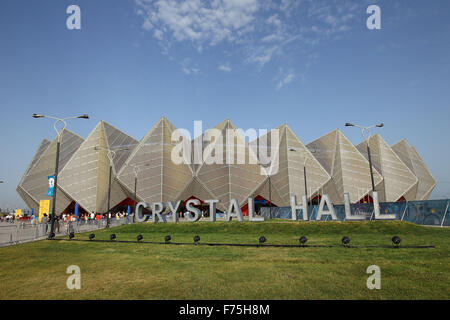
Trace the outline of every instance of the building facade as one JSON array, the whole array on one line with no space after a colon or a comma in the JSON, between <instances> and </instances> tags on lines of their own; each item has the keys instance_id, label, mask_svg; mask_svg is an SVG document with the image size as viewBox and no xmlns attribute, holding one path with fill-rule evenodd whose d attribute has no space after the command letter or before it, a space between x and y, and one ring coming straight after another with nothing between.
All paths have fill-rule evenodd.
<instances>
[{"instance_id":1,"label":"building facade","mask_svg":"<svg viewBox=\"0 0 450 320\"><path fill-rule=\"evenodd\" d=\"M153 202L185 201L195 198L201 201L218 198L217 210L226 211L231 199L237 199L245 212L248 197L254 197L258 205L289 206L291 195L299 199L306 194L309 201L316 202L326 193L334 204L343 204L344 193L348 193L352 203L371 201L370 194L372 187L366 144L370 146L374 182L380 201L387 202L426 200L436 185L435 180L415 148L409 145L404 139L390 147L378 133L355 147L338 128L305 145L285 123L267 134L249 142L234 126L228 118L214 127L216 135L213 140L208 131L191 141L185 137L181 139L185 148L180 152L180 141L171 141L176 128L163 116L148 132L142 140L138 141L104 121L100 121L85 140L65 128L62 134L57 192L56 213L71 212L76 202L84 212L107 213L109 193L109 207L113 211L122 211L124 207L134 205L135 193L137 201ZM51 142L45 139L39 145L16 190L30 209L38 210L40 200L47 200L48 176L54 175L56 154L56 139ZM259 152L263 144L270 151L271 161L266 164L261 161ZM179 155L184 161L175 163L174 154ZM229 132L235 133L229 141Z\"/></svg>"}]
</instances>

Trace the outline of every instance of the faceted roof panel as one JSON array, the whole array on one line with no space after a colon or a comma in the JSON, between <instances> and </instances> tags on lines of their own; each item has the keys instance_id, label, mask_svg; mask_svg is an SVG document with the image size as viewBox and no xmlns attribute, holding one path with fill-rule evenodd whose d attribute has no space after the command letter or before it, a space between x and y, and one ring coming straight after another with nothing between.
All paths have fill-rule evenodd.
<instances>
[{"instance_id":1,"label":"faceted roof panel","mask_svg":"<svg viewBox=\"0 0 450 320\"><path fill-rule=\"evenodd\" d=\"M278 161L278 171L273 167L267 170L267 174L272 173L271 178L271 183L275 188L280 197L280 202L273 200L273 203L279 206L289 205L291 196L295 195L299 200L305 193L304 168L306 164L307 187L308 199L312 198L331 178L327 172L315 158L310 151L298 138L287 125L283 125L277 128L279 135L279 139L277 151ZM258 141L259 143L267 138L267 148L272 149L272 136L270 133L266 136L262 136Z\"/></svg>"},{"instance_id":2,"label":"faceted roof panel","mask_svg":"<svg viewBox=\"0 0 450 320\"><path fill-rule=\"evenodd\" d=\"M412 171L406 166L392 149L379 134L377 134L369 138L370 144L369 142L372 164L383 177L384 179L384 189L386 201L391 202L397 201L403 197L407 200L413 200L409 196L409 192L411 188L415 188L418 183L418 180ZM367 140L360 143L357 148L368 160L367 145Z\"/></svg>"},{"instance_id":3,"label":"faceted roof panel","mask_svg":"<svg viewBox=\"0 0 450 320\"><path fill-rule=\"evenodd\" d=\"M24 179L30 172L32 168L33 168L40 158L45 151L47 149L51 142L49 140L45 139L43 139L40 144L33 157L26 171L19 183L20 186L21 184Z\"/></svg>"},{"instance_id":4,"label":"faceted roof panel","mask_svg":"<svg viewBox=\"0 0 450 320\"><path fill-rule=\"evenodd\" d=\"M33 159L34 165L29 167L29 169L19 185L28 196L34 201L38 203L42 200L52 199L46 196L48 189L48 176L55 174L55 166L57 142L57 137L46 147L42 143L35 156L41 153L41 155ZM64 129L61 133L60 155L59 162L59 173L63 170L68 160L75 152L84 140L82 138L66 129ZM70 204L72 200L62 193L59 187L57 190L57 195L56 208L57 212L61 212Z\"/></svg>"},{"instance_id":5,"label":"faceted roof panel","mask_svg":"<svg viewBox=\"0 0 450 320\"><path fill-rule=\"evenodd\" d=\"M103 213L107 211L108 207L107 199L108 194L110 163L107 150L112 150L116 152L116 156L113 159L113 164L112 179L114 179L115 167L120 165L120 159L127 155L130 151L129 150L121 151L120 148L124 148L124 144L132 146L135 140L103 121L100 121L86 139L69 161L67 165L61 172L58 183L63 190L86 210ZM111 187L110 209L127 197L119 184L112 180Z\"/></svg>"},{"instance_id":6,"label":"faceted roof panel","mask_svg":"<svg viewBox=\"0 0 450 320\"><path fill-rule=\"evenodd\" d=\"M419 183L417 194L417 199L426 200L434 189L436 185L436 181L429 170L425 163L417 151L414 146L411 146L413 167L415 167L415 173L421 183Z\"/></svg>"},{"instance_id":7,"label":"faceted roof panel","mask_svg":"<svg viewBox=\"0 0 450 320\"><path fill-rule=\"evenodd\" d=\"M196 177L226 208L232 198L237 198L241 206L253 192L256 187L265 179L264 175L261 175L261 169L253 155L250 151L244 137L229 120L226 120L214 128L220 128L221 135L219 139L208 144L203 151L206 156L202 164L197 168ZM233 133L234 144L232 141L227 141L227 134L230 134ZM227 132L227 130L236 130L232 131ZM243 159L242 163L238 161ZM253 160L252 164L249 159Z\"/></svg>"},{"instance_id":8,"label":"faceted roof panel","mask_svg":"<svg viewBox=\"0 0 450 320\"><path fill-rule=\"evenodd\" d=\"M343 193L349 193L351 202L357 202L371 191L371 179L370 175L369 164L367 160L343 134L340 130L336 129L314 141L307 145L308 149L315 151L313 154L316 158L328 172L331 176L337 192L340 198L333 201L337 204L343 203ZM382 182L382 178L375 168L373 168L374 181L376 189Z\"/></svg>"},{"instance_id":9,"label":"faceted roof panel","mask_svg":"<svg viewBox=\"0 0 450 320\"><path fill-rule=\"evenodd\" d=\"M105 136L108 148L115 152L115 156L113 160L115 172L119 172L122 167L134 149L138 145L138 141L121 131L114 127L108 123L103 121L103 125L105 133Z\"/></svg>"},{"instance_id":10,"label":"faceted roof panel","mask_svg":"<svg viewBox=\"0 0 450 320\"><path fill-rule=\"evenodd\" d=\"M172 151L177 144L172 141L172 134L176 129L167 119L163 117L155 124L141 141L131 154L118 174L118 179L122 184L130 193L134 193L134 182L135 175L133 167L136 166L138 173L138 177L137 195L138 199L148 202L173 201L192 179L192 170L189 163L175 164L172 160Z\"/></svg>"},{"instance_id":11,"label":"faceted roof panel","mask_svg":"<svg viewBox=\"0 0 450 320\"><path fill-rule=\"evenodd\" d=\"M410 146L404 138L392 146L392 149L409 169L417 176L418 182L417 192L414 198L418 200L426 200L429 196L436 185L436 181L428 169L426 165L414 147Z\"/></svg>"}]
</instances>

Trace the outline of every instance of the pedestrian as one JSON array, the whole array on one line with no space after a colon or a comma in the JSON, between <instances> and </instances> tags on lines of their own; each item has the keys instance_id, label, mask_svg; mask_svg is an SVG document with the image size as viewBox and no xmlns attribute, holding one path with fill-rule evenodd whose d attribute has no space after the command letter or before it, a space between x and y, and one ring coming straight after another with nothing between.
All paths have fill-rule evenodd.
<instances>
[{"instance_id":1,"label":"pedestrian","mask_svg":"<svg viewBox=\"0 0 450 320\"><path fill-rule=\"evenodd\" d=\"M44 233L45 235L47 232L48 227L47 224L47 215L45 212L44 214L41 221L43 227Z\"/></svg>"},{"instance_id":2,"label":"pedestrian","mask_svg":"<svg viewBox=\"0 0 450 320\"><path fill-rule=\"evenodd\" d=\"M60 218L61 217L57 216L55 218L55 232L58 232L59 234L60 230Z\"/></svg>"}]
</instances>

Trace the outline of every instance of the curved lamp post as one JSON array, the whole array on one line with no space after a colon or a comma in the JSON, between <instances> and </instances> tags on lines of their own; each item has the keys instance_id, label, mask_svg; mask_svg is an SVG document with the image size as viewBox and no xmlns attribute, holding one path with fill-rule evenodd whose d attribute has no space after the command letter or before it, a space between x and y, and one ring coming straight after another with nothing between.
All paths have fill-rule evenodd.
<instances>
[{"instance_id":1,"label":"curved lamp post","mask_svg":"<svg viewBox=\"0 0 450 320\"><path fill-rule=\"evenodd\" d=\"M57 143L56 158L54 178L54 186L52 204L52 210L50 218L51 218L51 228L50 232L49 239L51 239L54 232L55 226L55 217L56 203L57 181L58 171L59 159L61 136L62 131L66 128L67 124L66 121L70 119L89 119L89 116L87 114L83 115L65 118L59 118L51 116L44 115L38 114L33 114L32 117L35 118L48 118L56 121L54 123L54 128L57 134ZM57 124L60 123L63 125L58 131Z\"/></svg>"},{"instance_id":2,"label":"curved lamp post","mask_svg":"<svg viewBox=\"0 0 450 320\"><path fill-rule=\"evenodd\" d=\"M113 161L116 155L116 151L129 150L128 148L123 148L115 150L98 146L95 146L94 149L97 150L102 150L107 151L107 156L109 160L110 164L109 169L109 179L108 192L107 213L107 223L106 227L107 229L110 225L110 221L109 217L110 211L110 199L111 189L112 175Z\"/></svg>"},{"instance_id":3,"label":"curved lamp post","mask_svg":"<svg viewBox=\"0 0 450 320\"><path fill-rule=\"evenodd\" d=\"M305 195L309 206L310 201L308 200L307 183L306 165L308 158L306 157L304 157L304 163L303 167L304 175ZM297 152L298 149L294 148L290 148L289 151L293 152ZM310 150L311 153L316 153L316 150Z\"/></svg>"},{"instance_id":4,"label":"curved lamp post","mask_svg":"<svg viewBox=\"0 0 450 320\"><path fill-rule=\"evenodd\" d=\"M143 164L139 165L128 165L133 168L134 173L135 177L134 186L134 208L133 221L132 220L133 224L135 220L137 201L137 183L139 170L143 167L148 167L151 165L147 164Z\"/></svg>"},{"instance_id":5,"label":"curved lamp post","mask_svg":"<svg viewBox=\"0 0 450 320\"><path fill-rule=\"evenodd\" d=\"M271 164L263 164L265 165L261 165L265 170L267 177L268 175L269 187L269 214L271 220L272 218L272 205L271 188L271 180L270 178L271 174L267 174L267 168L271 167Z\"/></svg>"},{"instance_id":6,"label":"curved lamp post","mask_svg":"<svg viewBox=\"0 0 450 320\"><path fill-rule=\"evenodd\" d=\"M371 158L369 143L370 135L370 129L376 127L380 128L384 126L383 122L379 124L366 127L350 123L346 123L345 126L348 127L357 127L361 129L361 134L363 138L363 140L367 140L367 148L369 165L371 178L372 188L372 192L376 191L375 190L374 180L373 173Z\"/></svg>"}]
</instances>

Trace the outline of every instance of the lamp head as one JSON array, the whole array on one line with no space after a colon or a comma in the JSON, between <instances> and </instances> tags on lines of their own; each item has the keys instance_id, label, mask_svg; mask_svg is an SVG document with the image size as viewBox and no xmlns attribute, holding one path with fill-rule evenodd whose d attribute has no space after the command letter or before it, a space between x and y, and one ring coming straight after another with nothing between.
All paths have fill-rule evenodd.
<instances>
[{"instance_id":1,"label":"lamp head","mask_svg":"<svg viewBox=\"0 0 450 320\"><path fill-rule=\"evenodd\" d=\"M384 126L384 124L382 123L378 124L375 126L380 128Z\"/></svg>"},{"instance_id":2,"label":"lamp head","mask_svg":"<svg viewBox=\"0 0 450 320\"><path fill-rule=\"evenodd\" d=\"M350 123L346 123L345 126L347 127L354 126L354 125Z\"/></svg>"},{"instance_id":3,"label":"lamp head","mask_svg":"<svg viewBox=\"0 0 450 320\"><path fill-rule=\"evenodd\" d=\"M347 245L350 243L350 238L346 236L344 236L341 241L342 241L342 244L346 246Z\"/></svg>"},{"instance_id":4,"label":"lamp head","mask_svg":"<svg viewBox=\"0 0 450 320\"><path fill-rule=\"evenodd\" d=\"M42 115L34 113L32 116L34 118L41 118L45 116L43 115Z\"/></svg>"},{"instance_id":5,"label":"lamp head","mask_svg":"<svg viewBox=\"0 0 450 320\"><path fill-rule=\"evenodd\" d=\"M394 236L392 239L393 244L397 246L401 243L401 238L398 236Z\"/></svg>"},{"instance_id":6,"label":"lamp head","mask_svg":"<svg viewBox=\"0 0 450 320\"><path fill-rule=\"evenodd\" d=\"M76 117L78 118L85 119L89 119L89 116L86 114Z\"/></svg>"},{"instance_id":7,"label":"lamp head","mask_svg":"<svg viewBox=\"0 0 450 320\"><path fill-rule=\"evenodd\" d=\"M299 242L303 245L307 242L307 238L305 236L301 236L299 240Z\"/></svg>"}]
</instances>

